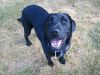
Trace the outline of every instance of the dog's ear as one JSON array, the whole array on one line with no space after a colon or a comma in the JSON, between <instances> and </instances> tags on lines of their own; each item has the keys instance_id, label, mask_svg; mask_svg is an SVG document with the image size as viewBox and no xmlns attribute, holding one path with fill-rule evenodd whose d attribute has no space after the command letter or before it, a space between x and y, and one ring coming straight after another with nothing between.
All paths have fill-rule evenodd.
<instances>
[{"instance_id":1,"label":"dog's ear","mask_svg":"<svg viewBox=\"0 0 100 75\"><path fill-rule=\"evenodd\" d=\"M72 31L73 33L76 29L76 24L74 20L72 20Z\"/></svg>"},{"instance_id":2,"label":"dog's ear","mask_svg":"<svg viewBox=\"0 0 100 75\"><path fill-rule=\"evenodd\" d=\"M67 15L71 22L72 26L72 31L73 33L76 29L76 24L74 20L67 14L66 13L62 13L66 15Z\"/></svg>"}]
</instances>

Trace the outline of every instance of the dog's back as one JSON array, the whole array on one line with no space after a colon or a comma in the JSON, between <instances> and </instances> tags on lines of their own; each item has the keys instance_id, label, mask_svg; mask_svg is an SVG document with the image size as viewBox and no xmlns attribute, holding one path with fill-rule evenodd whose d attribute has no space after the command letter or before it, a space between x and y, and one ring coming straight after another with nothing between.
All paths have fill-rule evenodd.
<instances>
[{"instance_id":1,"label":"dog's back","mask_svg":"<svg viewBox=\"0 0 100 75\"><path fill-rule=\"evenodd\" d=\"M29 27L30 28L33 27L36 33L37 33L37 35L39 38L42 39L40 38L43 35L44 25L45 25L45 21L47 17L49 16L49 13L41 7L36 5L29 5L29 6L27 6L26 8L23 9L23 11L22 11L22 15L20 19L18 19L18 21L22 22L23 27L27 29L25 31L28 30L27 28ZM30 30L30 29L29 29ZM42 33L41 32L42 32Z\"/></svg>"},{"instance_id":2,"label":"dog's back","mask_svg":"<svg viewBox=\"0 0 100 75\"><path fill-rule=\"evenodd\" d=\"M39 25L43 22L44 22L47 17L49 14L48 12L41 7L36 5L29 5L31 6L27 6L27 7L23 9L22 14L21 20L22 19L27 19L27 20L31 22L29 23L32 23L34 25Z\"/></svg>"},{"instance_id":3,"label":"dog's back","mask_svg":"<svg viewBox=\"0 0 100 75\"><path fill-rule=\"evenodd\" d=\"M22 17L26 17L29 21L32 21L30 22L37 25L38 23L40 26L41 22L45 21L46 17L47 19L48 13L48 12L44 10L44 9L39 6L33 5L31 5L27 7L22 11Z\"/></svg>"}]
</instances>

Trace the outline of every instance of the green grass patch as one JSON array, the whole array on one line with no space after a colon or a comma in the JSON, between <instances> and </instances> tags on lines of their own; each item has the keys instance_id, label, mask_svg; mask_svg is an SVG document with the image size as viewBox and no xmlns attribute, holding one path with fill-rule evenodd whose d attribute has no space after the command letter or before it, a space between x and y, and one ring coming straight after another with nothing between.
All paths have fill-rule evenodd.
<instances>
[{"instance_id":1,"label":"green grass patch","mask_svg":"<svg viewBox=\"0 0 100 75\"><path fill-rule=\"evenodd\" d=\"M100 10L100 0L91 0L90 2L98 9Z\"/></svg>"},{"instance_id":2,"label":"green grass patch","mask_svg":"<svg viewBox=\"0 0 100 75\"><path fill-rule=\"evenodd\" d=\"M90 30L88 34L91 39L92 43L92 46L97 49L100 50L100 23L96 23L96 25Z\"/></svg>"},{"instance_id":3,"label":"green grass patch","mask_svg":"<svg viewBox=\"0 0 100 75\"><path fill-rule=\"evenodd\" d=\"M18 15L19 15L21 14L17 12L21 12L20 11L22 4L23 3L15 3L15 4L7 6L1 7L0 8L0 28L2 28L6 29L10 31L15 31L16 29L17 27L18 29L18 23L16 22L18 17Z\"/></svg>"},{"instance_id":4,"label":"green grass patch","mask_svg":"<svg viewBox=\"0 0 100 75\"><path fill-rule=\"evenodd\" d=\"M14 5L4 6L4 7L0 7L0 23L2 23L5 22L6 20L10 18L16 18L16 16L18 16L19 13L18 12L20 12L20 9L22 5L22 3L15 3ZM17 13L16 13L17 12Z\"/></svg>"},{"instance_id":5,"label":"green grass patch","mask_svg":"<svg viewBox=\"0 0 100 75\"><path fill-rule=\"evenodd\" d=\"M23 70L16 73L16 75L37 75L35 71L29 67L29 68Z\"/></svg>"},{"instance_id":6,"label":"green grass patch","mask_svg":"<svg viewBox=\"0 0 100 75\"><path fill-rule=\"evenodd\" d=\"M5 65L1 63L0 64L0 75L7 75L7 73L8 67Z\"/></svg>"}]
</instances>

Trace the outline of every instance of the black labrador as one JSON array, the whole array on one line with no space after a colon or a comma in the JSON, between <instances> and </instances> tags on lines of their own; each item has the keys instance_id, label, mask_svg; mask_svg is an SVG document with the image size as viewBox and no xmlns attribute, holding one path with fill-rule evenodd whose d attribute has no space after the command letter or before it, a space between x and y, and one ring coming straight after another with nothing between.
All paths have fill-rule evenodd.
<instances>
[{"instance_id":1,"label":"black labrador","mask_svg":"<svg viewBox=\"0 0 100 75\"><path fill-rule=\"evenodd\" d=\"M24 30L24 35L26 42L27 46L33 45L32 44L28 38L31 32L31 30L33 27L35 31L37 36L40 41L45 55L48 61L48 65L53 66L53 61L52 63L51 57L54 56L59 57L58 59L61 64L65 64L65 60L64 55L67 51L69 49L72 36L72 32L74 32L76 27L75 21L73 20L72 19L68 14L62 13L48 13L46 10L39 6L35 5L31 5L27 6L27 7L23 9L21 18L18 19L18 21L22 22L22 23Z\"/></svg>"}]
</instances>

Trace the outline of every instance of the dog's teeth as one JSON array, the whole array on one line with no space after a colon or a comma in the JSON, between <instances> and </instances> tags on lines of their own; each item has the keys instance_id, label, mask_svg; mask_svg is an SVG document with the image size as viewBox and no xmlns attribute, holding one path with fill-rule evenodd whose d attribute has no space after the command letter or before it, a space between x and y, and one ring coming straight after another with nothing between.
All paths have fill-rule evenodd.
<instances>
[{"instance_id":1,"label":"dog's teeth","mask_svg":"<svg viewBox=\"0 0 100 75\"><path fill-rule=\"evenodd\" d=\"M52 47L53 47L57 48L60 47L62 40L55 39L54 38L51 42Z\"/></svg>"}]
</instances>

